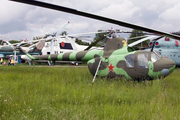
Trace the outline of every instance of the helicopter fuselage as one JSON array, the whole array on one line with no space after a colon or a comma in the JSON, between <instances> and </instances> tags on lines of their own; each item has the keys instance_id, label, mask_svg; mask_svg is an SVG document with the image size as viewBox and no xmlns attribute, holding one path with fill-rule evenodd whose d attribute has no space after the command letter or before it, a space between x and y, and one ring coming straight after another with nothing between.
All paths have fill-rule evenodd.
<instances>
[{"instance_id":1,"label":"helicopter fuselage","mask_svg":"<svg viewBox=\"0 0 180 120\"><path fill-rule=\"evenodd\" d=\"M178 40L171 39L169 38L164 39L166 40L161 40L163 39L156 41L156 42L154 46L153 50L159 52L161 55L162 56L165 58L167 58L173 60L176 64L177 67L180 67L180 48L179 44L180 44ZM150 48L151 47L152 47L153 42L151 42L148 44Z\"/></svg>"},{"instance_id":2,"label":"helicopter fuselage","mask_svg":"<svg viewBox=\"0 0 180 120\"><path fill-rule=\"evenodd\" d=\"M86 61L88 65L89 70L93 76L94 76L97 70L98 70L97 75L101 77L108 77L112 78L119 77L124 77L127 79L153 79L157 78L161 76L166 76L172 72L174 70L175 66L175 62L171 60L161 57L158 53L149 51L150 50L136 51L131 51L131 49L129 49L125 40L121 38L115 38L112 40L108 40L105 47L104 46L104 50L94 50L75 52L62 53L58 54L46 55L31 56L27 54L32 60L49 60L56 61L54 60L65 61ZM97 66L100 65L99 67Z\"/></svg>"}]
</instances>

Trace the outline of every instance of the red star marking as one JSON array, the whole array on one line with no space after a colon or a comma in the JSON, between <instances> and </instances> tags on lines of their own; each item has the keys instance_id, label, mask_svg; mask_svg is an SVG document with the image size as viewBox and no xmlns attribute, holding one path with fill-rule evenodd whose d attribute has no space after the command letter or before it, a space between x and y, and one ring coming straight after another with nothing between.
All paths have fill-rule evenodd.
<instances>
[{"instance_id":1,"label":"red star marking","mask_svg":"<svg viewBox=\"0 0 180 120\"><path fill-rule=\"evenodd\" d=\"M113 68L116 66L112 66L112 62L109 67L108 65L107 67L109 68L108 72L112 71L113 72L114 72Z\"/></svg>"}]
</instances>

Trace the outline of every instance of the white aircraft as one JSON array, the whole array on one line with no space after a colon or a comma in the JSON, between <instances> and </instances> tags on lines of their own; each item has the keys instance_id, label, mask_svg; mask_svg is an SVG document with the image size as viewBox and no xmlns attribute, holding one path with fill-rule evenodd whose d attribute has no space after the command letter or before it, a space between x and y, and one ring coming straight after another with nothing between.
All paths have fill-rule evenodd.
<instances>
[{"instance_id":1,"label":"white aircraft","mask_svg":"<svg viewBox=\"0 0 180 120\"><path fill-rule=\"evenodd\" d=\"M62 37L55 37L57 38L53 40L53 44L52 42L46 42L42 50L42 55L55 54L70 52L77 51L83 51L89 46L81 45L80 45L75 42L76 40L77 39L73 37L63 36L65 37L60 36ZM21 58L21 59L30 61L30 60L26 55L22 55ZM90 49L104 49L101 47L93 47ZM75 63L76 65L78 64L77 60L76 62L74 61L69 62L73 64ZM41 61L44 62L48 62L49 64L50 65L51 65L49 61Z\"/></svg>"}]
</instances>

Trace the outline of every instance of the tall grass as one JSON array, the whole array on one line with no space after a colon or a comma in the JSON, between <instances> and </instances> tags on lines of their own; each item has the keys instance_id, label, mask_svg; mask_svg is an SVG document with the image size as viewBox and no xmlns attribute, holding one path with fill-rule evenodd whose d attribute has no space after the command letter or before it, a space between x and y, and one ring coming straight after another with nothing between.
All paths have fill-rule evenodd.
<instances>
[{"instance_id":1,"label":"tall grass","mask_svg":"<svg viewBox=\"0 0 180 120\"><path fill-rule=\"evenodd\" d=\"M32 71L32 67L10 66L1 66L0 69L0 119L4 120L15 119L85 119L152 119L179 119L180 105L179 103L180 99L180 88L179 75L180 69L177 68L174 72L163 80L158 80L139 82L130 81L123 79L116 79L112 80L97 78L93 87L91 84L93 77L86 67L79 68L65 67L35 67Z\"/></svg>"}]
</instances>

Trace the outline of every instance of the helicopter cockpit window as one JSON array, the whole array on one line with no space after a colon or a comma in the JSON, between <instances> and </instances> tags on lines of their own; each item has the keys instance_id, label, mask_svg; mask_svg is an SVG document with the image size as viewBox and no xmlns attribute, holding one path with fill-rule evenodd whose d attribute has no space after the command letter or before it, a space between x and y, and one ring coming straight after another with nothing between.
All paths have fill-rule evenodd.
<instances>
[{"instance_id":1,"label":"helicopter cockpit window","mask_svg":"<svg viewBox=\"0 0 180 120\"><path fill-rule=\"evenodd\" d=\"M153 52L151 52L151 59L152 63L153 63L160 59L160 57Z\"/></svg>"},{"instance_id":2,"label":"helicopter cockpit window","mask_svg":"<svg viewBox=\"0 0 180 120\"><path fill-rule=\"evenodd\" d=\"M64 43L63 47L61 43L59 43L60 45L60 49L68 49L73 50L73 48L71 44L72 43Z\"/></svg>"},{"instance_id":3,"label":"helicopter cockpit window","mask_svg":"<svg viewBox=\"0 0 180 120\"><path fill-rule=\"evenodd\" d=\"M148 61L148 54L139 54L137 57L137 64L138 68L149 68Z\"/></svg>"},{"instance_id":4,"label":"helicopter cockpit window","mask_svg":"<svg viewBox=\"0 0 180 120\"><path fill-rule=\"evenodd\" d=\"M57 40L54 40L54 46L58 46Z\"/></svg>"},{"instance_id":5,"label":"helicopter cockpit window","mask_svg":"<svg viewBox=\"0 0 180 120\"><path fill-rule=\"evenodd\" d=\"M154 50L153 52L159 57L162 57L161 52L158 52Z\"/></svg>"},{"instance_id":6,"label":"helicopter cockpit window","mask_svg":"<svg viewBox=\"0 0 180 120\"><path fill-rule=\"evenodd\" d=\"M134 54L129 54L131 55L127 55L125 58L126 63L127 67L134 67Z\"/></svg>"}]
</instances>

